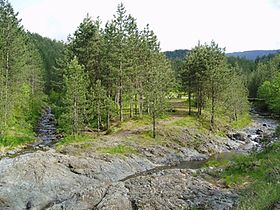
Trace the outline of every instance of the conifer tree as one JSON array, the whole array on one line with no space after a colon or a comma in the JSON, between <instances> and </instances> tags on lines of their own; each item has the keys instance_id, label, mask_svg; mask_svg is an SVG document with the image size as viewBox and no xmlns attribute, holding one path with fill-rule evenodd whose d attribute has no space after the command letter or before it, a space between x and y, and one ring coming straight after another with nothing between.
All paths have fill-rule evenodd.
<instances>
[{"instance_id":1,"label":"conifer tree","mask_svg":"<svg viewBox=\"0 0 280 210\"><path fill-rule=\"evenodd\" d=\"M78 62L76 56L68 65L66 70L66 74L64 78L65 82L65 92L64 101L65 107L64 112L62 116L62 120L61 120L64 124L67 131L75 134L80 132L83 128L85 123L86 117L87 100L86 97L88 84L87 83L87 78L84 72L84 68Z\"/></svg>"},{"instance_id":2,"label":"conifer tree","mask_svg":"<svg viewBox=\"0 0 280 210\"><path fill-rule=\"evenodd\" d=\"M150 114L152 118L152 135L154 139L156 136L156 118L163 114L167 106L166 105L167 99L167 95L171 89L174 81L172 79L173 77L170 64L162 54L154 54L152 58L150 67L147 73L146 81L145 86L145 98L148 105Z\"/></svg>"},{"instance_id":3,"label":"conifer tree","mask_svg":"<svg viewBox=\"0 0 280 210\"><path fill-rule=\"evenodd\" d=\"M102 85L100 80L97 80L95 85L91 92L90 104L91 114L92 116L96 117L97 121L97 129L98 133L99 133L101 126L102 121L102 117L103 113L105 113L107 107L108 97L107 99L106 91Z\"/></svg>"}]
</instances>

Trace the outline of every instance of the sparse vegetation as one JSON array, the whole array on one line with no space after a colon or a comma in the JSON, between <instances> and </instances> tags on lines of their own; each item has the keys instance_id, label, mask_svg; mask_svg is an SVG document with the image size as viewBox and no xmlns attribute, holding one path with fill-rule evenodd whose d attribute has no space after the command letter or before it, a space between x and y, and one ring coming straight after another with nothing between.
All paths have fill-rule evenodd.
<instances>
[{"instance_id":1,"label":"sparse vegetation","mask_svg":"<svg viewBox=\"0 0 280 210\"><path fill-rule=\"evenodd\" d=\"M111 154L118 155L123 155L134 154L138 152L133 148L128 146L122 145L116 145L118 146L106 147L102 147L97 149L98 152Z\"/></svg>"},{"instance_id":2,"label":"sparse vegetation","mask_svg":"<svg viewBox=\"0 0 280 210\"><path fill-rule=\"evenodd\" d=\"M64 146L71 144L82 144L87 142L91 142L95 140L96 138L97 137L93 134L84 134L82 135L69 135L60 140L56 145L56 146L58 149Z\"/></svg>"}]
</instances>

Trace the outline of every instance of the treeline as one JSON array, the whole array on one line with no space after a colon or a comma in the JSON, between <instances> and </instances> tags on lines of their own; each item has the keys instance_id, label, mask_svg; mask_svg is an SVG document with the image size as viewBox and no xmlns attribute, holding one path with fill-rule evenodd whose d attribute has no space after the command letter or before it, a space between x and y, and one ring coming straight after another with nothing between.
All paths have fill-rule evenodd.
<instances>
[{"instance_id":1,"label":"treeline","mask_svg":"<svg viewBox=\"0 0 280 210\"><path fill-rule=\"evenodd\" d=\"M206 44L203 45L199 44L188 53L184 61L180 62L175 66L180 73L178 75L180 79L182 90L188 93L189 111L190 115L192 111L192 103L194 100L197 110L197 115L200 116L203 109L208 109L210 113L210 129L215 131L215 116L218 114L224 116L228 116L230 121L238 120L238 116L242 115L248 111L248 104L247 97L248 93L245 85L245 81L243 80L240 68L237 66L231 67L233 66L228 65L224 49L219 47L213 40L210 45Z\"/></svg>"},{"instance_id":2,"label":"treeline","mask_svg":"<svg viewBox=\"0 0 280 210\"><path fill-rule=\"evenodd\" d=\"M256 73L256 78L258 78L257 83L258 81L259 87L258 85L257 93L259 98L264 100L264 103L261 103L261 108L275 113L280 114L280 54L275 54L277 55L266 57L258 62L258 67Z\"/></svg>"},{"instance_id":3,"label":"treeline","mask_svg":"<svg viewBox=\"0 0 280 210\"><path fill-rule=\"evenodd\" d=\"M249 98L257 98L265 100L264 103L259 101L257 105L260 109L279 113L280 111L277 99L280 95L277 88L277 80L280 69L280 53L276 54L272 54L265 56L261 57L257 57L255 61L243 59L244 58L238 58L228 57L228 63L232 66L239 66L244 79L245 79L246 85L249 92Z\"/></svg>"},{"instance_id":4,"label":"treeline","mask_svg":"<svg viewBox=\"0 0 280 210\"><path fill-rule=\"evenodd\" d=\"M37 45L38 44L34 37L47 40L49 39L25 32L10 3L5 0L0 0L0 85L0 145L10 145L14 142L8 142L12 139L19 142L26 137L33 137L33 129L37 122L41 114L42 107L47 100L44 90L46 89L45 83L49 67L45 65L46 60L48 56L43 57L41 52ZM55 61L55 57L51 60Z\"/></svg>"},{"instance_id":5,"label":"treeline","mask_svg":"<svg viewBox=\"0 0 280 210\"><path fill-rule=\"evenodd\" d=\"M0 3L0 81L0 134L3 135L7 132L11 131L12 128L20 130L32 130L31 124L33 123L37 115L43 96L42 64L42 60L38 51L31 40L29 35L24 31L11 5L6 0L1 0Z\"/></svg>"},{"instance_id":6,"label":"treeline","mask_svg":"<svg viewBox=\"0 0 280 210\"><path fill-rule=\"evenodd\" d=\"M53 92L60 90L60 84L62 79L62 73L56 68L58 60L62 59L63 53L65 49L65 45L63 42L49 39L50 38L43 37L36 33L28 33L41 56L43 67L44 92L48 95L49 95Z\"/></svg>"},{"instance_id":7,"label":"treeline","mask_svg":"<svg viewBox=\"0 0 280 210\"><path fill-rule=\"evenodd\" d=\"M120 4L112 20L107 22L103 28L100 19L92 20L88 15L69 39L64 55L64 59L59 60L59 66L60 72L63 72L63 81L60 86L59 95L55 97L56 109L56 113L59 113L59 124L64 131L70 133L80 133L85 127L94 128L99 132L101 130L109 129L112 121L123 121L125 116L129 118L138 117L142 117L144 113L151 115L153 123L153 134L155 137L155 121L165 108L165 101L174 81L170 63L160 51L159 43L155 34L150 30L148 24L142 31L138 27L135 18L128 14L122 4Z\"/></svg>"}]
</instances>

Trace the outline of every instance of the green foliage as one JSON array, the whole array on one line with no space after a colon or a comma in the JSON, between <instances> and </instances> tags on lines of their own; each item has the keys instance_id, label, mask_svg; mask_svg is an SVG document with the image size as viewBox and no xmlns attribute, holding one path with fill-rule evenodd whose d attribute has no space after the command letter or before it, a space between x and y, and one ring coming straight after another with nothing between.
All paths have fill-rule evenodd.
<instances>
[{"instance_id":1,"label":"green foliage","mask_svg":"<svg viewBox=\"0 0 280 210\"><path fill-rule=\"evenodd\" d=\"M221 174L228 186L237 186L242 188L242 192L238 209L268 209L272 204L280 199L280 186L279 182L280 178L280 158L279 160L280 144L276 142L275 144L267 148L261 153L255 153L251 155L247 156L239 156L234 159L229 163L227 169Z\"/></svg>"},{"instance_id":2,"label":"green foliage","mask_svg":"<svg viewBox=\"0 0 280 210\"><path fill-rule=\"evenodd\" d=\"M61 129L67 132L77 132L85 127L96 128L98 132L103 128L109 129L112 121L116 121L117 115L121 123L126 115L130 118L142 118L144 113L153 114L158 118L165 110L163 104L172 86L170 81L173 81L174 75L166 58L160 52L159 44L156 35L150 30L148 24L142 31L138 27L135 19L127 13L123 4L120 4L112 21L109 21L103 29L100 19L93 20L88 16L84 19L72 36L70 36L69 41L66 47L64 58L58 63L58 70L66 75L62 83L62 90L58 91L50 91L50 98L55 102L53 106L58 116ZM71 76L69 73L69 64L75 60L75 73L84 76L82 80L79 76ZM78 102L76 112L73 108L75 101Z\"/></svg>"},{"instance_id":3,"label":"green foliage","mask_svg":"<svg viewBox=\"0 0 280 210\"><path fill-rule=\"evenodd\" d=\"M274 79L270 81L265 81L262 85L258 90L258 96L263 99L265 100L265 102L271 111L272 111L276 113L280 113L280 73L278 73Z\"/></svg>"},{"instance_id":4,"label":"green foliage","mask_svg":"<svg viewBox=\"0 0 280 210\"><path fill-rule=\"evenodd\" d=\"M237 120L238 116L248 111L247 91L242 79L238 74L237 67L229 69L226 64L226 59L224 49L220 48L215 42L211 42L211 45L200 45L200 44L191 50L186 57L184 68L181 72L181 78L183 87L188 93L188 100L192 100L194 96L198 110L198 115L202 115L202 109L209 108L210 116L210 127L213 131L215 127L215 119L217 114L222 112L224 115L228 115L231 120ZM189 115L191 111L191 102L189 108Z\"/></svg>"},{"instance_id":5,"label":"green foliage","mask_svg":"<svg viewBox=\"0 0 280 210\"><path fill-rule=\"evenodd\" d=\"M77 58L74 58L68 65L66 70L66 74L64 78L66 86L65 88L66 90L65 95L63 98L65 108L60 120L60 121L64 127L66 132L71 133L77 134L80 130L84 128L85 118L85 112L87 104L87 100L86 96L87 92L87 78L84 72L84 68L78 64Z\"/></svg>"},{"instance_id":6,"label":"green foliage","mask_svg":"<svg viewBox=\"0 0 280 210\"><path fill-rule=\"evenodd\" d=\"M231 125L232 128L238 129L243 128L249 125L252 121L251 116L247 113L242 115L237 119L238 120L232 122Z\"/></svg>"},{"instance_id":7,"label":"green foliage","mask_svg":"<svg viewBox=\"0 0 280 210\"><path fill-rule=\"evenodd\" d=\"M280 69L280 54L276 54L268 59L260 60L258 62L255 71L252 72L248 77L248 87L250 95L250 97L255 98L258 96L258 91L259 87L263 84L264 81L272 81L277 75Z\"/></svg>"},{"instance_id":8,"label":"green foliage","mask_svg":"<svg viewBox=\"0 0 280 210\"><path fill-rule=\"evenodd\" d=\"M1 27L0 36L0 132L2 145L18 145L32 140L33 133L32 132L35 125L40 115L41 110L45 103L46 98L43 92L44 85L43 78L44 71L43 60L37 47L34 43L32 37L24 31L11 4L6 1L0 1L0 23Z\"/></svg>"},{"instance_id":9,"label":"green foliage","mask_svg":"<svg viewBox=\"0 0 280 210\"><path fill-rule=\"evenodd\" d=\"M31 42L35 45L38 50L39 53L42 60L42 63L44 70L42 75L45 82L44 89L45 92L49 94L52 91L61 91L61 81L63 80L62 73L63 72L58 72L56 68L55 67L57 64L57 60L61 59L63 55L64 47L65 47L63 43L59 41L48 39L50 38L43 37L36 33L29 33L28 31L28 35Z\"/></svg>"},{"instance_id":10,"label":"green foliage","mask_svg":"<svg viewBox=\"0 0 280 210\"><path fill-rule=\"evenodd\" d=\"M279 124L276 128L274 135L275 133L275 136L279 138L280 136L280 126Z\"/></svg>"},{"instance_id":11,"label":"green foliage","mask_svg":"<svg viewBox=\"0 0 280 210\"><path fill-rule=\"evenodd\" d=\"M19 137L12 135L14 136L9 136L5 135L7 136L0 136L0 147L4 147L13 148L17 146L32 142L35 140L34 137L26 136L17 136Z\"/></svg>"},{"instance_id":12,"label":"green foliage","mask_svg":"<svg viewBox=\"0 0 280 210\"><path fill-rule=\"evenodd\" d=\"M259 181L251 187L244 192L240 201L240 203L237 209L244 210L242 209L254 210L258 210L256 209L262 210L269 209L274 203L279 201L280 197L280 184L278 183L270 183Z\"/></svg>"}]
</instances>

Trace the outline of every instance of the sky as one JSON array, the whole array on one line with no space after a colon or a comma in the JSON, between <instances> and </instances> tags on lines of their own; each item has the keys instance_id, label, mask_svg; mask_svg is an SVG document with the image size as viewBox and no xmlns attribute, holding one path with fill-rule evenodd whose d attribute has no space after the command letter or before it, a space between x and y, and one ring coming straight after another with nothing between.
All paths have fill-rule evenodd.
<instances>
[{"instance_id":1,"label":"sky","mask_svg":"<svg viewBox=\"0 0 280 210\"><path fill-rule=\"evenodd\" d=\"M148 24L158 37L163 51L179 49L190 49L195 46L199 42L204 43L213 40L218 43L220 47L226 47L226 52L230 52L250 50L265 50L280 49L280 29L279 25L280 15L280 0L121 0L15 0L9 0L15 10L20 13L18 17L22 19L22 23L27 30L38 33L49 38L66 41L69 34L73 34L76 29L87 13L94 19L100 17L104 24L113 18L118 5L121 1L125 6L128 13L135 17L140 28Z\"/></svg>"}]
</instances>

